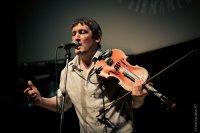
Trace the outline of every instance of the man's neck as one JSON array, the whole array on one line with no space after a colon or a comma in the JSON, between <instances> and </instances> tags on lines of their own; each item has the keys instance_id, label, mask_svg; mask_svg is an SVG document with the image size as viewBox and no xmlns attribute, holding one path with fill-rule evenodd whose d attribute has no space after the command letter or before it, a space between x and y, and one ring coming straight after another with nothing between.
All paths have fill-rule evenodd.
<instances>
[{"instance_id":1,"label":"man's neck","mask_svg":"<svg viewBox=\"0 0 200 133\"><path fill-rule=\"evenodd\" d=\"M79 61L80 65L81 66L83 67L83 65L86 69L90 67L92 63L92 59L94 55L96 52L97 51L92 51L94 52L90 53L79 56L80 58L79 59L80 63Z\"/></svg>"}]
</instances>

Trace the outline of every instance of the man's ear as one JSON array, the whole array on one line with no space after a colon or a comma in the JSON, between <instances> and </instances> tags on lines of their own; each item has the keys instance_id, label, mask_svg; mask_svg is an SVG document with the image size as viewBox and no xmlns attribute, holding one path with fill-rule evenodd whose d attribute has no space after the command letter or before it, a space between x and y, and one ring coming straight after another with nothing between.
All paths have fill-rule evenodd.
<instances>
[{"instance_id":1,"label":"man's ear","mask_svg":"<svg viewBox=\"0 0 200 133\"><path fill-rule=\"evenodd\" d=\"M98 43L100 43L101 39L99 36L96 36L95 38L95 42Z\"/></svg>"}]
</instances>

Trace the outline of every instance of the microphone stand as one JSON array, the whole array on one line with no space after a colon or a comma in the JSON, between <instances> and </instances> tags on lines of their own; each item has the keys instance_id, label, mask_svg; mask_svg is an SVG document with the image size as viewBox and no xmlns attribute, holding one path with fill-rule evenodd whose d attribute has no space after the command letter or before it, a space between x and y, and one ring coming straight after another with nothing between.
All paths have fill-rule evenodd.
<instances>
[{"instance_id":1,"label":"microphone stand","mask_svg":"<svg viewBox=\"0 0 200 133\"><path fill-rule=\"evenodd\" d=\"M66 89L67 77L67 73L66 76L64 86L64 90L62 90L62 93L61 91L63 97L61 103L61 109L60 124L59 129L60 133L62 133L62 129L64 121L64 109L66 98L66 92L67 94ZM66 51L65 57L66 59L66 68L65 66L66 71L64 72L68 73L68 66L69 60L71 56L71 52L70 51L71 47L66 47L64 48Z\"/></svg>"}]
</instances>

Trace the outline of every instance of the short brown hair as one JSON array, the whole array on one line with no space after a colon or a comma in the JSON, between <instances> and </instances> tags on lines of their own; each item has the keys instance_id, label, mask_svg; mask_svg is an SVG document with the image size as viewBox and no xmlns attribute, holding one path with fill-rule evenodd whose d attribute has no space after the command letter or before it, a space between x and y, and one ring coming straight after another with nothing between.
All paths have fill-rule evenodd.
<instances>
[{"instance_id":1,"label":"short brown hair","mask_svg":"<svg viewBox=\"0 0 200 133\"><path fill-rule=\"evenodd\" d=\"M88 26L92 32L94 37L100 37L101 39L102 35L102 31L101 28L97 22L93 19L91 18L82 17L74 19L72 25L71 24L71 29L75 26L79 24L79 23L83 25L84 24Z\"/></svg>"}]
</instances>

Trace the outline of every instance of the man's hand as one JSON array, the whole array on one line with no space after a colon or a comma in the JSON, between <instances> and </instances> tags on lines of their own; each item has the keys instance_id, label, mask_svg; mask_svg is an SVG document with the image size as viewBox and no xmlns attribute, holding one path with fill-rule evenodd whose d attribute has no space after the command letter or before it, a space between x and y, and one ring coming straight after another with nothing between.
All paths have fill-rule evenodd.
<instances>
[{"instance_id":1,"label":"man's hand","mask_svg":"<svg viewBox=\"0 0 200 133\"><path fill-rule=\"evenodd\" d=\"M147 90L143 88L142 89L142 85L143 81L141 80L136 80L134 85L132 89L132 96L142 96L146 94L147 94Z\"/></svg>"},{"instance_id":2,"label":"man's hand","mask_svg":"<svg viewBox=\"0 0 200 133\"><path fill-rule=\"evenodd\" d=\"M32 81L29 80L28 82L28 86L24 91L24 92L27 96L28 100L32 101L34 104L38 104L41 103L42 99L41 95L36 86L35 88L35 85L33 85Z\"/></svg>"}]
</instances>

